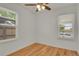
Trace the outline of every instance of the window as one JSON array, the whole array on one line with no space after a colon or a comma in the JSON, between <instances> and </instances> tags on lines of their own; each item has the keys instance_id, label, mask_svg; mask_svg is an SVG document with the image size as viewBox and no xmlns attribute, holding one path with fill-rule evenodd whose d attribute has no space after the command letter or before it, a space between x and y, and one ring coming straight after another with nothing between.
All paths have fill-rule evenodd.
<instances>
[{"instance_id":1,"label":"window","mask_svg":"<svg viewBox=\"0 0 79 59\"><path fill-rule=\"evenodd\" d=\"M75 15L73 14L68 14L64 15L60 15L58 18L58 24L59 34L59 38L62 39L73 39L73 22L75 18Z\"/></svg>"},{"instance_id":2,"label":"window","mask_svg":"<svg viewBox=\"0 0 79 59\"><path fill-rule=\"evenodd\" d=\"M0 7L0 40L3 40L15 38L16 32L16 13L12 11L5 8Z\"/></svg>"}]
</instances>

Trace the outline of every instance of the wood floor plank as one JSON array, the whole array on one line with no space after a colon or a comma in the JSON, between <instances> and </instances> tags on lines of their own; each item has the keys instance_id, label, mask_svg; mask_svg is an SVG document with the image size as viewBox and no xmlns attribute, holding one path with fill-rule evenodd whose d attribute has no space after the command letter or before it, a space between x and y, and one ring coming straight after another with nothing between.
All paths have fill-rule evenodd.
<instances>
[{"instance_id":1,"label":"wood floor plank","mask_svg":"<svg viewBox=\"0 0 79 59\"><path fill-rule=\"evenodd\" d=\"M29 55L30 57L31 55L34 56L38 54L38 50L39 51L45 46L41 45L38 45L41 47L37 48L36 49L36 50L31 52Z\"/></svg>"},{"instance_id":2,"label":"wood floor plank","mask_svg":"<svg viewBox=\"0 0 79 59\"><path fill-rule=\"evenodd\" d=\"M64 54L65 50L60 48L58 48L57 52L57 56L64 56Z\"/></svg>"},{"instance_id":3,"label":"wood floor plank","mask_svg":"<svg viewBox=\"0 0 79 59\"><path fill-rule=\"evenodd\" d=\"M51 56L57 56L58 48L53 47L55 48L51 49L52 53L51 51Z\"/></svg>"},{"instance_id":4,"label":"wood floor plank","mask_svg":"<svg viewBox=\"0 0 79 59\"><path fill-rule=\"evenodd\" d=\"M47 51L48 47L46 46L45 46L38 52L37 56L44 56Z\"/></svg>"},{"instance_id":5,"label":"wood floor plank","mask_svg":"<svg viewBox=\"0 0 79 59\"><path fill-rule=\"evenodd\" d=\"M27 47L25 47L19 50L8 55L9 56L78 56L78 53L75 51L70 50L56 47L52 47L47 45L36 43L33 44Z\"/></svg>"}]
</instances>

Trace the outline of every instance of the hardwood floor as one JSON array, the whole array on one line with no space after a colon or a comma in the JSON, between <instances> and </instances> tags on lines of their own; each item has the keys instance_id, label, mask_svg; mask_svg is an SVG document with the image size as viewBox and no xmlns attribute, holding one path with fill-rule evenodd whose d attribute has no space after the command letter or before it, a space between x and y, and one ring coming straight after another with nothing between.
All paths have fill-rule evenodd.
<instances>
[{"instance_id":1,"label":"hardwood floor","mask_svg":"<svg viewBox=\"0 0 79 59\"><path fill-rule=\"evenodd\" d=\"M47 45L36 43L33 44L27 47L21 49L15 52L8 55L9 56L78 56L77 52L75 51L65 49L54 47L49 46Z\"/></svg>"}]
</instances>

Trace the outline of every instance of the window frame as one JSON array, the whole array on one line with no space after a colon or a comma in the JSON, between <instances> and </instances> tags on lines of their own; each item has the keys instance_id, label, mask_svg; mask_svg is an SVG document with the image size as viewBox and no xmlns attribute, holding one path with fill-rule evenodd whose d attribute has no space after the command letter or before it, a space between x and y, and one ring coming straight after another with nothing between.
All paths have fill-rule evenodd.
<instances>
[{"instance_id":1,"label":"window frame","mask_svg":"<svg viewBox=\"0 0 79 59\"><path fill-rule=\"evenodd\" d=\"M16 12L10 9L4 8L5 7L0 7L0 9L6 10L7 12L11 12L16 14L16 19L14 20L13 19L10 21L14 21L16 22L15 25L15 38L6 39L0 40L0 44L1 43L9 41L15 40L17 35L16 30L17 32L17 23L18 19L17 21L18 17L18 16ZM0 16L1 17L7 19L12 19L10 18L2 16Z\"/></svg>"},{"instance_id":2,"label":"window frame","mask_svg":"<svg viewBox=\"0 0 79 59\"><path fill-rule=\"evenodd\" d=\"M75 12L71 13L65 13L58 14L57 18L58 24L57 22L58 26L57 24L58 35L57 33L58 40L68 40L73 41L74 39L74 35L75 33L74 32L75 28L74 30L75 26L74 28L75 24L76 14ZM65 15L69 15L72 14L74 17L74 19L72 19L72 38L71 39L63 38L59 38L60 34L60 31L59 28L60 30L59 25L59 17Z\"/></svg>"}]
</instances>

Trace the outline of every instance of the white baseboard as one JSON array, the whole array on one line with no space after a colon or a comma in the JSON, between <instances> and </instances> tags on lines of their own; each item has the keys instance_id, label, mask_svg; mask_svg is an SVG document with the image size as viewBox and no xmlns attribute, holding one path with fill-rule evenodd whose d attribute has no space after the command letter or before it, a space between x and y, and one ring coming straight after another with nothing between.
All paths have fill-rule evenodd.
<instances>
[{"instance_id":1,"label":"white baseboard","mask_svg":"<svg viewBox=\"0 0 79 59\"><path fill-rule=\"evenodd\" d=\"M13 50L8 53L5 53L7 54L3 56L7 56L14 52L15 52L25 47L27 47L35 43L36 42L32 42L22 47L17 49L18 50Z\"/></svg>"},{"instance_id":2,"label":"white baseboard","mask_svg":"<svg viewBox=\"0 0 79 59\"><path fill-rule=\"evenodd\" d=\"M47 45L57 47L70 50L77 51L76 49L69 48L57 45L53 44L49 43L51 44L43 42L36 42L38 43Z\"/></svg>"}]
</instances>

